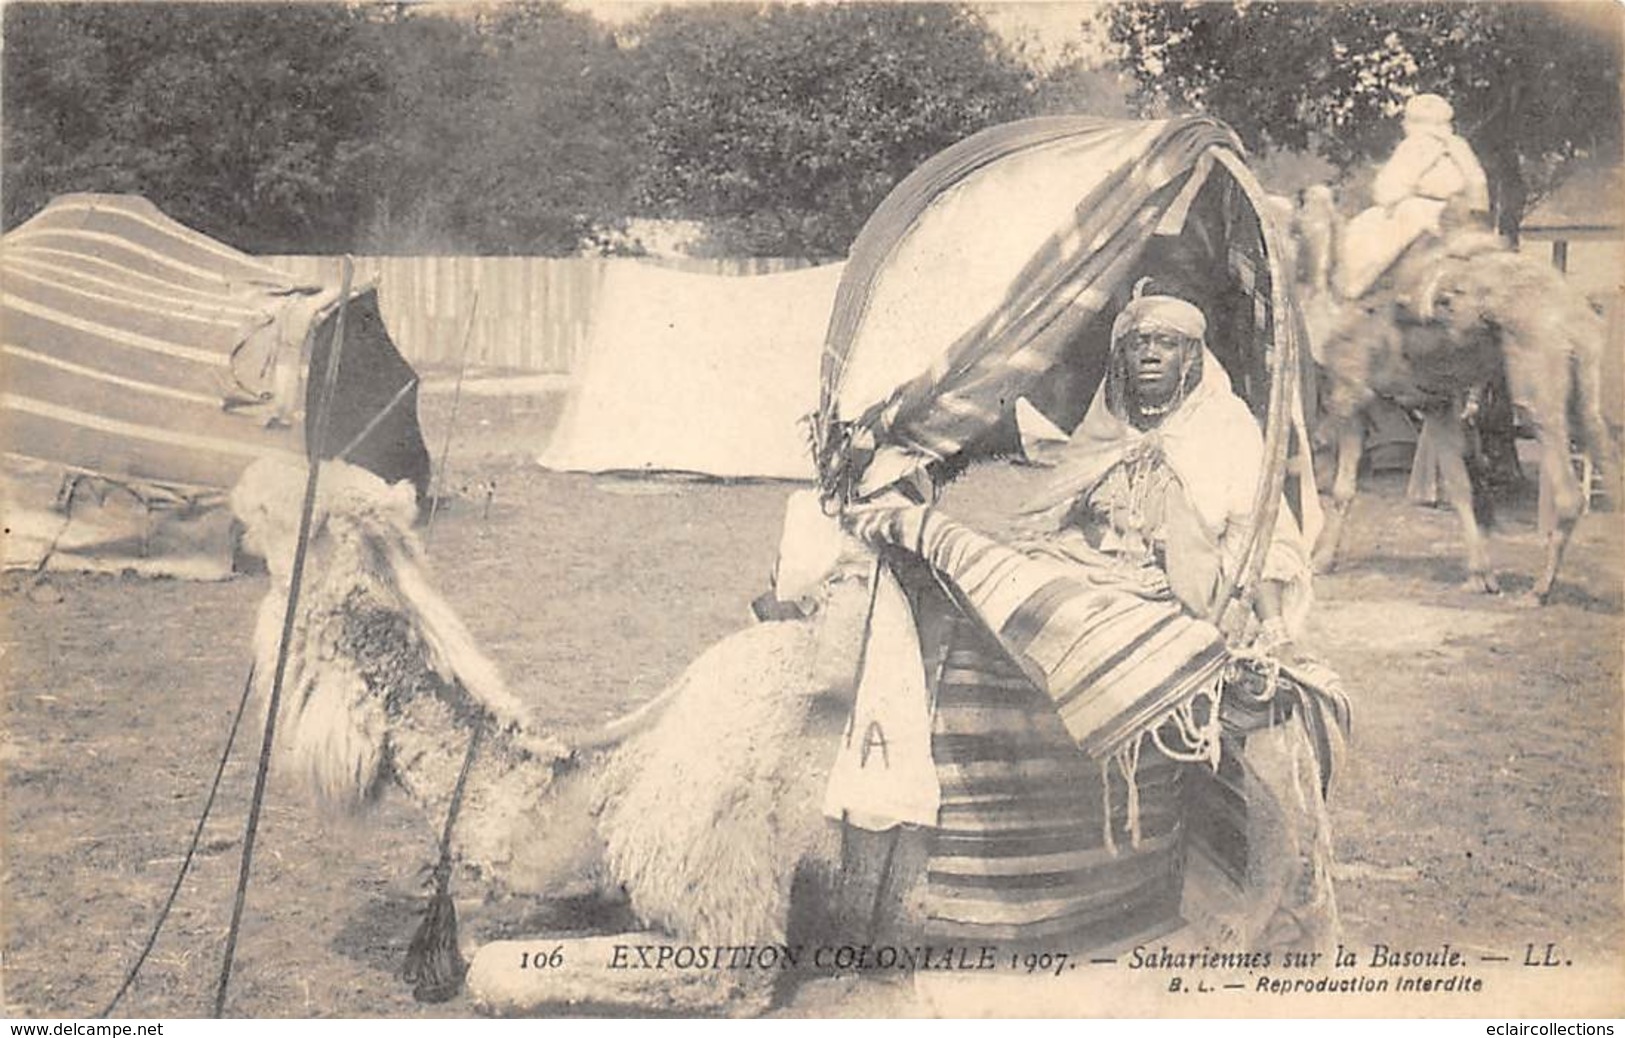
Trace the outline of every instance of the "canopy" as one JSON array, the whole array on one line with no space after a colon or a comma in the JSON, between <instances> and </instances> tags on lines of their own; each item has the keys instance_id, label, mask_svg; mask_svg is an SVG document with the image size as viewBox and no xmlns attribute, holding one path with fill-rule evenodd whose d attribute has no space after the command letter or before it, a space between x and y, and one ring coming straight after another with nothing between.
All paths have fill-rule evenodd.
<instances>
[{"instance_id":1,"label":"canopy","mask_svg":"<svg viewBox=\"0 0 1625 1038\"><path fill-rule=\"evenodd\" d=\"M1208 312L1211 347L1260 416L1268 416L1270 388L1298 357L1299 326L1263 192L1242 161L1241 144L1230 129L1207 117L1145 122L1054 116L1011 123L981 132L933 157L898 185L872 216L854 245L826 337L818 431L819 474L827 493L840 500L863 497L954 458L1004 421L1024 395L1064 430L1076 426L1104 369L1111 319L1143 275L1169 282ZM1278 465L1284 442L1276 435L1272 446Z\"/></svg>"},{"instance_id":2,"label":"canopy","mask_svg":"<svg viewBox=\"0 0 1625 1038\"><path fill-rule=\"evenodd\" d=\"M815 446L822 490L835 507L903 483L928 497L962 460L1014 425L1014 407L1023 396L1064 431L1077 426L1106 367L1111 321L1140 279L1148 276L1202 307L1208 318L1209 345L1266 428L1266 466L1255 509L1255 530L1270 531L1283 492L1288 424L1300 435L1297 508L1316 508L1299 385L1304 333L1281 257L1288 255L1264 191L1246 167L1240 141L1226 125L1202 116L1144 123L1076 116L1024 120L984 130L933 157L901 182L873 214L854 244L826 335ZM1251 586L1263 556L1261 538L1254 543L1242 586Z\"/></svg>"}]
</instances>

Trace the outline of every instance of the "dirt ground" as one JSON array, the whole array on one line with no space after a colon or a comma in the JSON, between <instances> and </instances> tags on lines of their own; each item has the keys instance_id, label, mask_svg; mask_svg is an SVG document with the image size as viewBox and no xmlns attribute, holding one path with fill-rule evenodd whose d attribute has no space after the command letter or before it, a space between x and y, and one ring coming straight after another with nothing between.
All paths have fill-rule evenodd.
<instances>
[{"instance_id":1,"label":"dirt ground","mask_svg":"<svg viewBox=\"0 0 1625 1038\"><path fill-rule=\"evenodd\" d=\"M1343 924L1349 943L1402 942L1521 953L1526 942L1558 941L1575 962L1621 962L1622 540L1618 515L1583 520L1553 604L1537 611L1518 604L1539 562L1531 499L1508 504L1492 548L1508 594L1493 598L1457 590L1465 571L1452 516L1405 503L1400 480L1373 480L1352 517L1343 568L1318 583L1312 646L1341 673L1356 705L1355 742L1331 799ZM265 586L261 576L208 585L111 577L53 576L38 586L14 577L2 588L4 829L2 1014L91 1017L112 997L168 893L224 745L248 664L251 617ZM708 644L747 623L747 602L767 586L787 485L636 481L542 472L528 461L556 416L556 396L465 396L452 453L451 502L436 517L429 544L442 585L481 642L547 722L575 725L613 717L655 693ZM273 782L268 793L227 1011L240 1016L467 1016L467 999L420 1007L396 975L420 910L436 834L397 799L362 821L328 820ZM210 1014L230 912L260 732L242 732L194 865L156 949L118 1016L197 1016ZM438 457L450 400L442 393L424 399L425 429Z\"/></svg>"}]
</instances>

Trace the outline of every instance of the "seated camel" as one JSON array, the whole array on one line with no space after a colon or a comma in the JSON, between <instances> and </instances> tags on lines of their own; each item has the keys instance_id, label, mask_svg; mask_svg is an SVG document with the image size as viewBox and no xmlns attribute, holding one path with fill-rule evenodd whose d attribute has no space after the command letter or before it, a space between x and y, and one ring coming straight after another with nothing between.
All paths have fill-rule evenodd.
<instances>
[{"instance_id":1,"label":"seated camel","mask_svg":"<svg viewBox=\"0 0 1625 1038\"><path fill-rule=\"evenodd\" d=\"M496 941L475 951L466 984L476 1004L498 1013L608 1006L647 1012L757 1014L832 963L808 962L809 949L887 944L895 950L928 946L921 899L924 828L897 835L858 832L828 818L826 793L848 720L870 600L868 581L838 564L795 613L804 618L756 624L718 641L648 704L607 726L586 732L545 734L525 703L512 694L429 578L413 528L414 492L339 462L323 465L280 702L275 755L279 768L329 805L362 810L393 785L445 830L459 877L494 892L543 897L597 896L636 919L637 929L603 936ZM273 674L288 597L305 470L299 465L265 460L250 467L231 497L249 544L266 555L271 577L255 633L256 674ZM1231 863L1280 900L1298 896L1295 862L1320 859L1282 820L1294 797L1275 797L1246 813L1244 860ZM1224 774L1246 789L1304 781L1308 759L1282 748ZM1274 939L1269 912L1241 926L1216 911L1195 941L1241 946ZM1270 697L1251 685L1235 698L1252 716L1273 717ZM1109 818L1126 833L1132 798L1116 797ZM1277 724L1251 737L1266 744L1286 730ZM682 956L690 968L646 969Z\"/></svg>"},{"instance_id":2,"label":"seated camel","mask_svg":"<svg viewBox=\"0 0 1625 1038\"><path fill-rule=\"evenodd\" d=\"M410 484L387 485L365 470L329 461L323 467L279 713L276 755L281 770L328 804L355 811L395 785L439 824L448 814L473 731L481 728L450 843L461 877L494 891L531 896L579 896L584 888L625 907L649 930L575 943L566 969L546 977L559 1004L591 1000L654 1011L753 1014L765 1009L782 974L760 968L704 972L667 986L673 975L605 968L615 945L646 948L669 937L706 946L782 946L792 934L791 888L809 905L834 904L841 835L819 810L847 705L836 696L854 664L839 647L858 644L867 597L857 582L836 580L813 618L748 627L701 656L655 701L602 729L562 736L544 735L528 708L512 694L428 577L412 525L416 504ZM233 493L232 507L247 531L247 545L265 554L272 579L255 631L256 671L263 689L275 668L306 469L301 465L262 460L249 468ZM497 943L475 958L470 984L477 1000L503 1003L499 989L521 971L520 954Z\"/></svg>"},{"instance_id":3,"label":"seated camel","mask_svg":"<svg viewBox=\"0 0 1625 1038\"><path fill-rule=\"evenodd\" d=\"M1342 301L1332 290L1339 218L1327 188L1307 190L1295 223L1302 249L1301 282L1314 353L1322 372L1323 427L1335 443L1338 458L1330 512L1315 555L1321 571L1332 568L1356 489L1366 409L1379 396L1424 413L1424 448L1437 457L1442 494L1460 518L1467 544L1468 588L1493 592L1500 589L1474 510L1463 418L1484 387L1504 377L1514 406L1538 439L1541 527L1546 539L1544 565L1530 596L1543 605L1551 595L1565 549L1585 502L1571 463L1571 443L1576 434L1597 467L1601 483L1612 500L1619 500L1619 452L1601 411L1601 359L1607 336L1601 319L1563 275L1539 259L1510 249L1502 239L1479 230L1463 229L1414 243L1380 282L1361 299Z\"/></svg>"}]
</instances>

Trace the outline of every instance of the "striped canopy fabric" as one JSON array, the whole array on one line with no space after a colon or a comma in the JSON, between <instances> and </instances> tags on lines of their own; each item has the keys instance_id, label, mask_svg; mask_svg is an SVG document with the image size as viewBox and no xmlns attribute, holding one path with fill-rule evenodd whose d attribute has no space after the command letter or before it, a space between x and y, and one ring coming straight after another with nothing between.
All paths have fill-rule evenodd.
<instances>
[{"instance_id":1,"label":"striped canopy fabric","mask_svg":"<svg viewBox=\"0 0 1625 1038\"><path fill-rule=\"evenodd\" d=\"M933 157L898 185L872 216L853 247L826 336L817 437L820 477L826 493L840 503L869 496L959 454L997 424L1027 394L1065 429L1077 423L1105 366L1111 318L1143 275L1172 280L1208 313L1211 347L1263 419L1288 360L1296 362L1298 328L1262 191L1242 161L1239 139L1220 122L1196 117L1157 122L1051 117L1006 124L981 132Z\"/></svg>"},{"instance_id":2,"label":"striped canopy fabric","mask_svg":"<svg viewBox=\"0 0 1625 1038\"><path fill-rule=\"evenodd\" d=\"M126 484L151 485L190 497L229 488L249 462L265 454L303 451L304 369L310 334L337 301L338 287L304 283L170 219L142 197L79 194L61 197L4 237L0 258L3 292L0 356L0 442L8 455Z\"/></svg>"}]
</instances>

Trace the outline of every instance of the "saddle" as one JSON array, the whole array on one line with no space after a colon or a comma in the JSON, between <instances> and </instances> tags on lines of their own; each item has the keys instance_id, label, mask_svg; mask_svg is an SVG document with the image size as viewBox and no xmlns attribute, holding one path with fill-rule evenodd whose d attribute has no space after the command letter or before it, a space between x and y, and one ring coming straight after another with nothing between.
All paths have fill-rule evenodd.
<instances>
[{"instance_id":1,"label":"saddle","mask_svg":"<svg viewBox=\"0 0 1625 1038\"><path fill-rule=\"evenodd\" d=\"M1360 298L1369 304L1380 302L1385 296L1394 304L1397 323L1415 325L1431 323L1438 318L1438 308L1444 300L1443 287L1450 272L1462 263L1484 254L1505 250L1508 246L1500 236L1477 227L1462 227L1447 232L1442 236L1430 234L1420 237L1405 248L1394 262Z\"/></svg>"}]
</instances>

